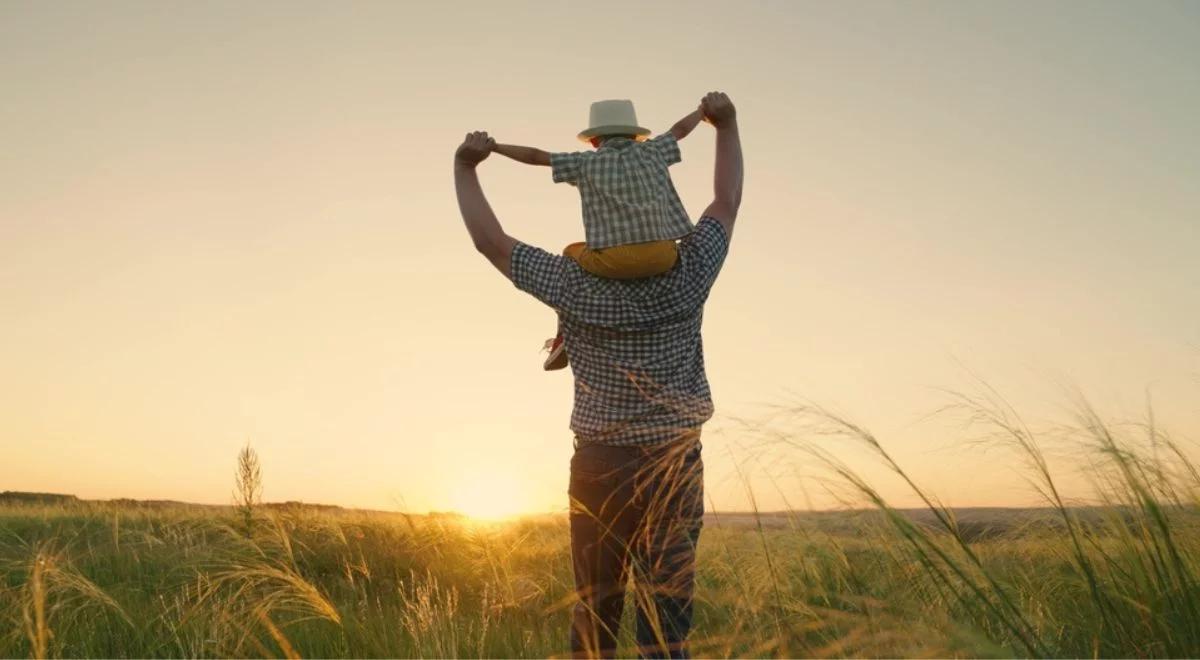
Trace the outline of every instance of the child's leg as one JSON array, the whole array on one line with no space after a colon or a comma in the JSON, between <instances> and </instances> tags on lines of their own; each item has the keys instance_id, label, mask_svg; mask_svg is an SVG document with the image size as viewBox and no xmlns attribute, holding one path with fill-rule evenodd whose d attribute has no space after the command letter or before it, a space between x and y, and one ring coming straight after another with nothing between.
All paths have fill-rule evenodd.
<instances>
[{"instance_id":1,"label":"child's leg","mask_svg":"<svg viewBox=\"0 0 1200 660\"><path fill-rule=\"evenodd\" d=\"M567 366L568 358L563 341L561 317L556 315L556 333L553 339L547 340L544 347L549 353L543 364L544 370L558 370ZM569 244L564 250L564 255L572 258L587 246L584 242Z\"/></svg>"},{"instance_id":2,"label":"child's leg","mask_svg":"<svg viewBox=\"0 0 1200 660\"><path fill-rule=\"evenodd\" d=\"M563 255L573 259L579 261L581 255L588 249L585 242L575 242L567 245L563 250Z\"/></svg>"},{"instance_id":3,"label":"child's leg","mask_svg":"<svg viewBox=\"0 0 1200 660\"><path fill-rule=\"evenodd\" d=\"M544 370L557 370L566 367L568 363L568 356L565 350L562 330L561 317L559 317L555 337L546 341L544 347L549 353L544 362L543 366Z\"/></svg>"},{"instance_id":4,"label":"child's leg","mask_svg":"<svg viewBox=\"0 0 1200 660\"><path fill-rule=\"evenodd\" d=\"M555 370L564 368L568 364L568 359L563 342L561 318L558 318L556 333L555 337L546 342L545 347L549 352L543 366L544 370ZM591 257L585 242L574 242L566 246L563 251L563 255L577 261L586 269L586 264L591 263Z\"/></svg>"},{"instance_id":5,"label":"child's leg","mask_svg":"<svg viewBox=\"0 0 1200 660\"><path fill-rule=\"evenodd\" d=\"M585 242L575 242L567 245L563 251L563 255L574 260L585 270L593 274L604 277L613 277L610 273L610 265L603 259L603 251L593 250L587 246Z\"/></svg>"},{"instance_id":6,"label":"child's leg","mask_svg":"<svg viewBox=\"0 0 1200 660\"><path fill-rule=\"evenodd\" d=\"M664 273L674 266L678 257L676 241L666 240L616 246L597 250L586 247L586 243L573 243L565 247L563 254L577 261L584 270L602 277L617 279L634 279L648 277Z\"/></svg>"}]
</instances>

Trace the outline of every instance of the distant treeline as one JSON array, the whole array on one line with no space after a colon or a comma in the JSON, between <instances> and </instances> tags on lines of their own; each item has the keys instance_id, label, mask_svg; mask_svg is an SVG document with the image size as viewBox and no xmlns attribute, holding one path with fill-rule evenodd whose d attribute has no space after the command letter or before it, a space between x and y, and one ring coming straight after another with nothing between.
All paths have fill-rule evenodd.
<instances>
[{"instance_id":1,"label":"distant treeline","mask_svg":"<svg viewBox=\"0 0 1200 660\"><path fill-rule=\"evenodd\" d=\"M141 500L129 498L116 498L108 500L82 500L72 494L47 493L16 491L1 491L0 496L0 504L72 505L77 504L103 504L139 508L193 507L210 508L223 508L228 505L197 504L173 500ZM260 505L270 509L297 510L341 511L346 509L340 506L292 501L283 502L266 502Z\"/></svg>"},{"instance_id":2,"label":"distant treeline","mask_svg":"<svg viewBox=\"0 0 1200 660\"><path fill-rule=\"evenodd\" d=\"M74 495L67 494L45 493L14 491L4 491L0 493L0 503L19 503L42 504L67 504L78 503L80 500Z\"/></svg>"}]
</instances>

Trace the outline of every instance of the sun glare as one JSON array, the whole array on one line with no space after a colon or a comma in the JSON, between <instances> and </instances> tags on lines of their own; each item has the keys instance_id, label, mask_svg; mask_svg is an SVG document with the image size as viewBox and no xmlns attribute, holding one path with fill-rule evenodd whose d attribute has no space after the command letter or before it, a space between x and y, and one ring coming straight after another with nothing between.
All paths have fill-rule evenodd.
<instances>
[{"instance_id":1,"label":"sun glare","mask_svg":"<svg viewBox=\"0 0 1200 660\"><path fill-rule=\"evenodd\" d=\"M460 482L452 494L452 507L456 511L477 520L502 520L514 517L528 512L528 504L514 481L505 475L495 474L493 475L474 475Z\"/></svg>"}]
</instances>

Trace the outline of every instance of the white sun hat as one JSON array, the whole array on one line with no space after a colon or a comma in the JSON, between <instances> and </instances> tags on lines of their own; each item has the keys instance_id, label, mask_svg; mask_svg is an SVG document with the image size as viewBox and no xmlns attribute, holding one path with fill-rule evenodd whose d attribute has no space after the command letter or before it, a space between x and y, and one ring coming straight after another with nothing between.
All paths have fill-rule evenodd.
<instances>
[{"instance_id":1,"label":"white sun hat","mask_svg":"<svg viewBox=\"0 0 1200 660\"><path fill-rule=\"evenodd\" d=\"M591 104L589 116L589 127L577 135L580 140L586 142L595 137L611 135L623 135L646 136L650 134L650 130L638 125L634 106L631 100L623 99L598 101Z\"/></svg>"}]
</instances>

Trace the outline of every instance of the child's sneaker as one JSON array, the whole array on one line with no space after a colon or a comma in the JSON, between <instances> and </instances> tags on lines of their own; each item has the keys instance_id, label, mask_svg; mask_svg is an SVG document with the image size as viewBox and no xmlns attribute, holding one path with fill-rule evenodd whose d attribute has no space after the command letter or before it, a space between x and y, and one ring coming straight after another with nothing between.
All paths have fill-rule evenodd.
<instances>
[{"instance_id":1,"label":"child's sneaker","mask_svg":"<svg viewBox=\"0 0 1200 660\"><path fill-rule=\"evenodd\" d=\"M546 340L544 345L544 349L550 352L544 363L543 368L548 371L553 370L559 370L565 368L568 364L568 358L561 334L554 338Z\"/></svg>"}]
</instances>

